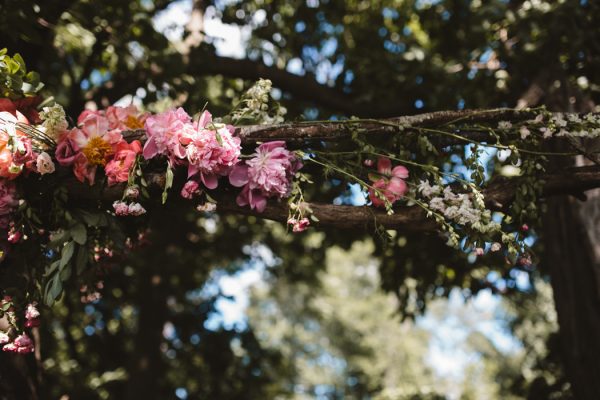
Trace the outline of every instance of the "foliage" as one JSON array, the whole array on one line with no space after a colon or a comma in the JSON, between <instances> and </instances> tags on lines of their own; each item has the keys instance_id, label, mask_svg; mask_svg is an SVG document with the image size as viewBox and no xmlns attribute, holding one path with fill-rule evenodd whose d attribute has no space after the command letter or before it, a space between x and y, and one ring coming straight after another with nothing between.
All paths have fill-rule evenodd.
<instances>
[{"instance_id":1,"label":"foliage","mask_svg":"<svg viewBox=\"0 0 600 400\"><path fill-rule=\"evenodd\" d=\"M322 94L310 96L278 80L274 86L282 89L281 100L291 119L307 117L399 115L428 110L514 105L535 84L545 89L542 99L554 111L588 110L598 95L596 86L598 69L597 34L598 5L593 2L449 1L432 2L408 1L248 2L224 5L201 1L226 22L254 24L246 55L257 63L285 68L299 60L306 78L317 78L336 89L327 93L342 94L344 109L338 109ZM0 22L3 44L22 54L32 68L41 72L49 90L74 118L89 99L104 108L127 94L136 95L152 110L184 104L188 110L201 111L208 100L212 111L224 116L250 85L246 71L222 72L211 70L206 66L216 65L215 39L209 37L187 56L153 27L151 20L172 2L162 1L104 1L101 8L89 1L18 2L3 1ZM508 281L514 264L506 264L498 252L491 255L490 261L472 263L472 255L446 250L443 239L432 235L414 236L393 233L386 244L377 242L381 262L382 287L399 294L402 310L409 315L421 312L432 297L447 295L455 285L471 293L495 285L486 278L489 271L496 270ZM216 224L223 231L221 240L231 244L223 250L239 255L239 245L262 239L285 261L273 271L276 276L313 282L323 250L306 244L301 237L293 241L286 236L262 231L262 222L230 217L228 224ZM315 174L303 195L328 201L349 196L348 188L330 175ZM524 180L513 214L530 216L538 180ZM80 222L91 232L99 231L76 214L73 221L58 220L51 228L62 226L74 248L81 247ZM362 232L324 230L323 248L335 242L345 245L364 236ZM468 159L460 145L443 154L450 167L448 173L463 175L463 166L453 155ZM191 280L181 279L168 293L184 293L189 286L202 287L206 273ZM430 165L439 155L431 153L430 140L419 139L417 145L423 148L419 164ZM50 189L39 199L40 204L62 204L61 194ZM205 253L204 273L219 266L220 253ZM539 156L520 154L524 169L536 170ZM127 279L118 268L112 268L111 281L127 289ZM520 128L514 127L501 139L520 142ZM192 235L202 231L201 243L218 243L201 228L193 228ZM342 156L329 160L329 165L343 164L345 171L350 160ZM76 319L63 322L67 330L82 331ZM108 349L93 341L83 355ZM94 369L110 371L113 366L85 365L83 375ZM183 253L199 251L197 247L171 243ZM500 162L492 161L481 167L498 174ZM261 8L265 17L257 26L252 22L253 14ZM66 298L78 301L78 287L73 286ZM176 377L170 376L160 384L173 389ZM358 167L353 175L370 185L368 174L363 176ZM33 255L17 250L13 257L28 260ZM365 139L357 132L355 146L346 152L362 146ZM128 232L135 233L135 220L123 224ZM414 165L410 176L429 175ZM190 219L211 220L216 217L191 214ZM129 297L135 310L142 295ZM160 242L173 235L174 229L155 239ZM56 185L50 175L45 177L48 189ZM90 269L90 286L99 272ZM66 378L57 387L74 387ZM106 316L117 305L107 302ZM522 234L519 220L511 228ZM131 346L123 350L124 354L136 354ZM218 357L206 356L207 363L217 362ZM315 251L315 259L300 256ZM387 147L389 143L377 142L374 147ZM18 212L32 213L27 205ZM421 132L416 137L437 137ZM234 240L244 231L247 238ZM138 321L135 312L128 319ZM92 245L89 234L85 245ZM198 360L188 366L192 371ZM537 150L533 141L529 150Z\"/></svg>"}]
</instances>

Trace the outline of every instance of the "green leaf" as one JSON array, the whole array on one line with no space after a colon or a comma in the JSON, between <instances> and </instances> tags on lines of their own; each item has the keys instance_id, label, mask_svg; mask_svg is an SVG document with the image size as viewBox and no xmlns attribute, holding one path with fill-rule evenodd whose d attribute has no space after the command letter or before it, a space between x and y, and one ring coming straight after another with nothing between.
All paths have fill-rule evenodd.
<instances>
[{"instance_id":1,"label":"green leaf","mask_svg":"<svg viewBox=\"0 0 600 400\"><path fill-rule=\"evenodd\" d=\"M62 291L62 283L58 274L57 274L47 283L45 293L45 302L48 306L52 306Z\"/></svg>"},{"instance_id":2,"label":"green leaf","mask_svg":"<svg viewBox=\"0 0 600 400\"><path fill-rule=\"evenodd\" d=\"M167 166L166 175L166 179L164 189L162 195L162 204L165 204L168 196L168 190L172 187L173 183L174 176L173 171L170 166L170 165Z\"/></svg>"},{"instance_id":3,"label":"green leaf","mask_svg":"<svg viewBox=\"0 0 600 400\"><path fill-rule=\"evenodd\" d=\"M71 276L72 268L70 264L68 265L60 271L59 276L61 281L63 282L67 281L70 277Z\"/></svg>"},{"instance_id":4,"label":"green leaf","mask_svg":"<svg viewBox=\"0 0 600 400\"><path fill-rule=\"evenodd\" d=\"M58 268L60 264L60 260L55 260L57 261L52 262L45 272L44 276L47 276L45 277L52 275L53 272Z\"/></svg>"},{"instance_id":5,"label":"green leaf","mask_svg":"<svg viewBox=\"0 0 600 400\"><path fill-rule=\"evenodd\" d=\"M220 146L223 146L223 140L221 136L217 130L215 130L215 137Z\"/></svg>"},{"instance_id":6,"label":"green leaf","mask_svg":"<svg viewBox=\"0 0 600 400\"><path fill-rule=\"evenodd\" d=\"M53 248L57 248L71 238L70 231L61 230L56 233L52 235L52 240L49 241L48 246L48 247Z\"/></svg>"},{"instance_id":7,"label":"green leaf","mask_svg":"<svg viewBox=\"0 0 600 400\"><path fill-rule=\"evenodd\" d=\"M78 244L82 245L86 243L87 239L87 231L85 226L81 223L76 223L70 230L71 235L74 241Z\"/></svg>"},{"instance_id":8,"label":"green leaf","mask_svg":"<svg viewBox=\"0 0 600 400\"><path fill-rule=\"evenodd\" d=\"M61 256L59 268L62 270L69 262L71 259L74 253L75 247L75 242L71 241L69 241L64 247L61 252Z\"/></svg>"},{"instance_id":9,"label":"green leaf","mask_svg":"<svg viewBox=\"0 0 600 400\"><path fill-rule=\"evenodd\" d=\"M77 275L81 275L85 269L87 265L88 259L88 251L87 247L83 246L79 246L75 260L76 272Z\"/></svg>"}]
</instances>

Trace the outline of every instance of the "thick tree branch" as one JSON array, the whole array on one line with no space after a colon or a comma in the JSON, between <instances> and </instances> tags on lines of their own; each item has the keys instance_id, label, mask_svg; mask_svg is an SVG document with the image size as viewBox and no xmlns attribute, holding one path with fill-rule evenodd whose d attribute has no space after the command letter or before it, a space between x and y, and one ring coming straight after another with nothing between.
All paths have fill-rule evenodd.
<instances>
[{"instance_id":1,"label":"thick tree branch","mask_svg":"<svg viewBox=\"0 0 600 400\"><path fill-rule=\"evenodd\" d=\"M250 143L269 140L284 140L290 142L309 140L337 140L347 138L356 130L368 134L391 134L402 133L409 127L417 128L442 126L448 124L461 122L473 124L478 123L487 123L504 120L515 122L534 118L536 114L529 110L502 109L482 110L443 111L378 120L373 119L317 122L302 122L268 126L269 125L240 126L236 130L236 135L242 138L243 142ZM490 136L480 132L465 133L474 140Z\"/></svg>"},{"instance_id":2,"label":"thick tree branch","mask_svg":"<svg viewBox=\"0 0 600 400\"><path fill-rule=\"evenodd\" d=\"M388 215L384 210L368 206L335 205L331 204L307 203L319 221L319 226L347 229L369 229L378 224L390 229L421 232L435 231L437 227L433 219L427 218L425 212L417 206L407 207L398 207L393 215ZM587 166L585 167L576 167L545 175L539 178L545 180L544 196L565 195L574 195L581 198L583 193L590 189L600 187L600 166ZM240 207L235 202L235 193L230 191L216 196L218 200L217 211L221 212L255 216L259 218L277 221L286 223L288 216L287 203L271 201L261 214L246 207ZM492 183L483 191L487 207L493 210L506 210L514 198L518 185L518 178L503 178ZM75 181L69 184L71 197L81 200L88 199L101 199L108 202L120 199L124 189L121 185L103 189L98 185L91 187ZM165 183L164 174L149 174L145 177L151 187L161 188ZM178 196L173 190L171 196Z\"/></svg>"},{"instance_id":3,"label":"thick tree branch","mask_svg":"<svg viewBox=\"0 0 600 400\"><path fill-rule=\"evenodd\" d=\"M418 206L399 208L390 216L383 210L367 206L343 206L337 205L308 203L319 221L318 225L347 229L358 229L373 228L376 223L390 229L395 229L420 232L436 230L436 224L433 219L427 218L425 212ZM544 195L548 196L573 194L578 195L589 189L600 187L600 167L587 167L571 168L558 173L549 174L543 177L545 181ZM230 198L220 200L218 206L219 211L255 216L261 218L282 222L286 222L288 217L287 203L270 203L262 214L255 212L246 207L239 207ZM492 210L505 210L513 199L515 195L518 181L514 179L505 179L490 185L484 192L486 204Z\"/></svg>"}]
</instances>

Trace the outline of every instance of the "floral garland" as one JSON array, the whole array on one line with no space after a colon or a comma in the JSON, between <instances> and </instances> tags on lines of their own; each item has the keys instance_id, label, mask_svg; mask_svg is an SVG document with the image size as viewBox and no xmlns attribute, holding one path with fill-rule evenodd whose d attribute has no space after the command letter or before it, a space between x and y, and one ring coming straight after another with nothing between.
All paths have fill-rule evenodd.
<instances>
[{"instance_id":1,"label":"floral garland","mask_svg":"<svg viewBox=\"0 0 600 400\"><path fill-rule=\"evenodd\" d=\"M288 200L289 215L287 221L293 232L301 232L318 220L305 200L302 185L311 183L309 176L301 170L304 165L311 164L336 177L358 185L372 206L385 209L390 215L400 207L421 207L437 224L450 245L479 257L504 250L507 260L525 266L531 265L531 252L522 240L529 221L537 217L536 206L542 183L536 177L545 167L549 154L536 150L542 140L552 137L597 137L600 133L600 119L595 113L584 116L552 114L542 109L531 111L533 118L516 122L500 121L497 127L481 126L458 120L437 128L385 121L366 121L375 124L390 125L405 132L385 142L372 139L358 129L351 131L351 150L314 144L302 150L291 151L282 140L262 142L249 153L235 133L234 124L282 122L285 110L270 98L271 82L261 79L242 97L240 102L228 116L216 120L207 110L191 117L182 107L152 114L133 106L111 106L103 110L84 110L71 126L60 104L42 104L41 113L29 112L27 117L15 104L16 98L5 98L0 107L0 224L6 234L0 240L3 260L15 252L29 276L26 284L18 280L1 285L0 321L6 321L7 328L0 331L0 346L6 352L31 353L35 346L25 330L39 326L39 302L51 306L61 295L64 283L76 275L80 283L82 302L98 301L103 284L91 271L111 261L119 249L131 249L144 240L142 231L137 238L110 239L118 218L139 217L147 212L145 205L154 198L147 177L148 171L160 171L163 177L161 202L165 203L177 172L181 171L186 178L179 191L182 198L200 202L198 210L214 211L217 206L210 193L222 184L236 189L236 205L262 213L270 201ZM521 185L510 209L495 213L486 203L482 188L488 182L480 158L487 149L505 153L501 162L522 172ZM121 199L113 202L111 210L69 208L66 181L72 178L90 187L122 188ZM466 147L470 150L459 159L470 174L468 179L452 170L452 156ZM481 133L495 139L482 144L463 135L464 131ZM452 141L441 149L432 143L433 138ZM362 119L338 122L351 130ZM387 236L386 228L378 226L377 233ZM27 248L37 250L25 255Z\"/></svg>"}]
</instances>

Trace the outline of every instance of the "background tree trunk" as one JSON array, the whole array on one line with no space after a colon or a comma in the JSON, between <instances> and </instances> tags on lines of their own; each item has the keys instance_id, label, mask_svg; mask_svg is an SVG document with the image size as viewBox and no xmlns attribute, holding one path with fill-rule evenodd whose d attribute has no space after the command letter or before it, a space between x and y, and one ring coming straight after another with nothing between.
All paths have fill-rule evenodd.
<instances>
[{"instance_id":1,"label":"background tree trunk","mask_svg":"<svg viewBox=\"0 0 600 400\"><path fill-rule=\"evenodd\" d=\"M600 208L600 199L597 195L582 205L578 204L576 199L564 197L553 198L548 201L549 209L545 221L545 243L546 247L545 264L550 272L560 331L560 342L568 378L572 385L572 389L576 399L600 399L600 290L598 254L600 243L596 240L600 233L599 227L600 213L588 213L590 208Z\"/></svg>"}]
</instances>

